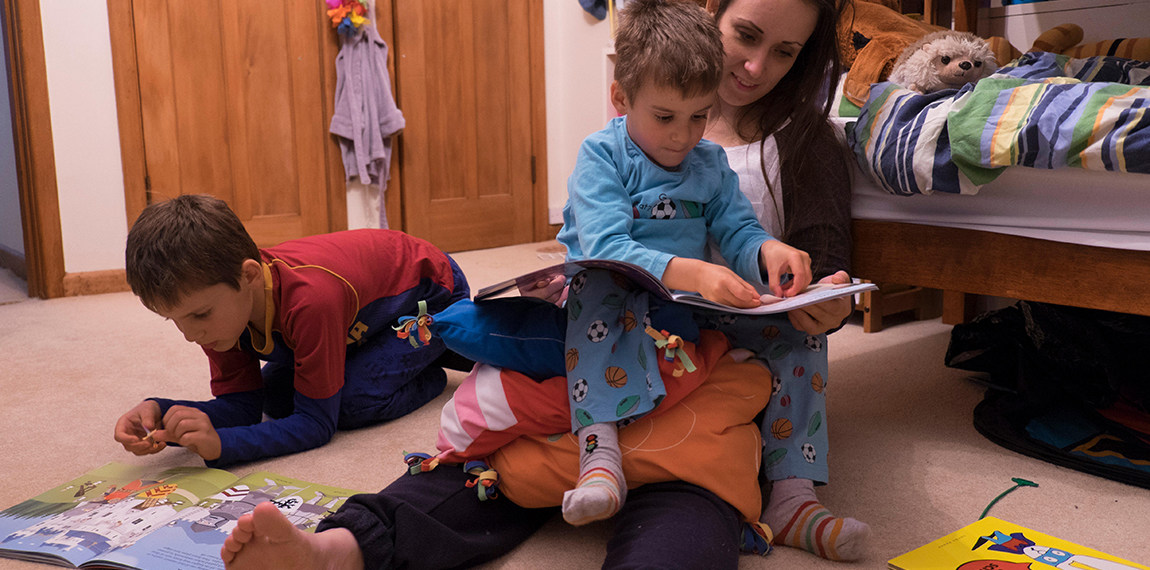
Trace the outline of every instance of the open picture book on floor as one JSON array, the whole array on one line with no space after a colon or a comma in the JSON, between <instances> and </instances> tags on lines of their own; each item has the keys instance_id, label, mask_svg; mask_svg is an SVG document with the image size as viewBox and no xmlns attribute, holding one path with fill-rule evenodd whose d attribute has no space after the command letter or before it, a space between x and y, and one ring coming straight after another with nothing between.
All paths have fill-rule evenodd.
<instances>
[{"instance_id":1,"label":"open picture book on floor","mask_svg":"<svg viewBox=\"0 0 1150 570\"><path fill-rule=\"evenodd\" d=\"M319 521L337 510L356 491L316 484L261 471L239 478L223 470L200 467L153 468L110 463L0 512L0 556L70 567L94 566L146 570L224 569L218 552L239 518L260 503L271 500L296 527L311 532Z\"/></svg>"}]
</instances>

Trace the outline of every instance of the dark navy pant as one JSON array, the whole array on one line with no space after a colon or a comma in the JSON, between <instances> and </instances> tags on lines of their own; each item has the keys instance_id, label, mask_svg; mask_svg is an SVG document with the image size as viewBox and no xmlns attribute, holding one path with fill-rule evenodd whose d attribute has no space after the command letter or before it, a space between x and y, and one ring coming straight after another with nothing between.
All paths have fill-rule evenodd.
<instances>
[{"instance_id":1,"label":"dark navy pant","mask_svg":"<svg viewBox=\"0 0 1150 570\"><path fill-rule=\"evenodd\" d=\"M359 543L367 569L403 568L411 570L465 568L493 560L515 548L561 510L557 507L534 509L521 507L504 497L480 502L474 489L464 486L471 477L457 466L442 465L432 471L415 475L404 475L377 494L356 495L331 516L320 522L317 532L339 527L350 529ZM627 503L614 519L615 525L603 569L734 569L738 567L740 518L736 510L711 492L686 482L648 484L629 491Z\"/></svg>"}]
</instances>

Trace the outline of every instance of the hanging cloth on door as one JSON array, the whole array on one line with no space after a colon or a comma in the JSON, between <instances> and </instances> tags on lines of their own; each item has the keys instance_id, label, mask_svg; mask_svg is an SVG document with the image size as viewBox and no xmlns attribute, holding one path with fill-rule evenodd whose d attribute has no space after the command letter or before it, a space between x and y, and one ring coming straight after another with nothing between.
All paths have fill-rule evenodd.
<instances>
[{"instance_id":1,"label":"hanging cloth on door","mask_svg":"<svg viewBox=\"0 0 1150 570\"><path fill-rule=\"evenodd\" d=\"M338 136L347 180L357 177L364 184L378 184L380 201L380 228L388 228L384 197L388 180L392 150L392 137L404 128L405 120L392 95L390 77L387 67L387 46L373 25L363 25L361 33L347 35L341 34L342 44L336 59L337 81L335 95L335 107L329 131Z\"/></svg>"}]
</instances>

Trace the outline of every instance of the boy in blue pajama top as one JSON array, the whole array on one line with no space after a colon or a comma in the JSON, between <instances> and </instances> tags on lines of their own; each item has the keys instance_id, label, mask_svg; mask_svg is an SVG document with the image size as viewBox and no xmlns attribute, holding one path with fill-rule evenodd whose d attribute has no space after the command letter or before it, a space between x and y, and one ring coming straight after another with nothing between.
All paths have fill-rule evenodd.
<instances>
[{"instance_id":1,"label":"boy in blue pajama top","mask_svg":"<svg viewBox=\"0 0 1150 570\"><path fill-rule=\"evenodd\" d=\"M439 338L422 345L395 337L397 318L417 311L421 303L435 312L470 296L466 279L454 261L428 242L389 230L353 230L291 240L259 250L234 213L221 201L209 196L187 195L148 206L128 234L126 274L134 292L149 309L173 321L188 341L200 344L209 359L213 400L202 402L149 398L122 416L117 423L114 436L127 450L140 455L160 452L168 442L191 449L213 467L302 451L326 444L337 429L355 428L403 416L440 395L447 379L437 360L446 350Z\"/></svg>"},{"instance_id":2,"label":"boy in blue pajama top","mask_svg":"<svg viewBox=\"0 0 1150 570\"><path fill-rule=\"evenodd\" d=\"M710 15L692 3L634 0L622 11L615 39L616 64L610 99L621 116L611 121L605 129L586 138L568 184L569 195L558 240L566 246L568 262L599 257L638 264L675 290L695 291L709 299L737 307L756 307L761 301L753 285L768 285L776 296L790 296L803 290L811 280L809 256L769 236L759 223L721 146L702 140L709 110L715 102L724 58L720 33ZM625 500L626 492L616 427L652 410L665 393L656 363L655 340L646 332L649 316L658 312L645 291L634 288L625 278L605 270L584 270L571 280L567 302L566 358L573 430L580 439L580 475L576 488L564 494L563 517L574 525L614 516ZM730 267L703 262L708 236L713 236ZM794 277L784 287L779 283L788 272Z\"/></svg>"}]
</instances>

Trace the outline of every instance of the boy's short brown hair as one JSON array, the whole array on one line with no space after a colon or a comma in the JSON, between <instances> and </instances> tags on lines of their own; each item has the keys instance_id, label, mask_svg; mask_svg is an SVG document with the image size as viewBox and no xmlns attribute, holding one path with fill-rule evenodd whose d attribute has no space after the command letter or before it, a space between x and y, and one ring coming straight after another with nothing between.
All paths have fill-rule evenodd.
<instances>
[{"instance_id":1,"label":"boy's short brown hair","mask_svg":"<svg viewBox=\"0 0 1150 570\"><path fill-rule=\"evenodd\" d=\"M223 201L209 195L184 195L173 199L148 205L136 220L128 234L126 250L126 276L133 293L152 311L174 307L185 295L222 283L239 290L243 262L248 259L260 260L258 248L235 213Z\"/></svg>"},{"instance_id":2,"label":"boy's short brown hair","mask_svg":"<svg viewBox=\"0 0 1150 570\"><path fill-rule=\"evenodd\" d=\"M721 79L724 56L721 34L713 18L696 3L686 0L629 0L620 13L619 23L615 33L615 59L614 78L627 96L632 98L649 81L659 87L679 88L686 99L716 90Z\"/></svg>"}]
</instances>

